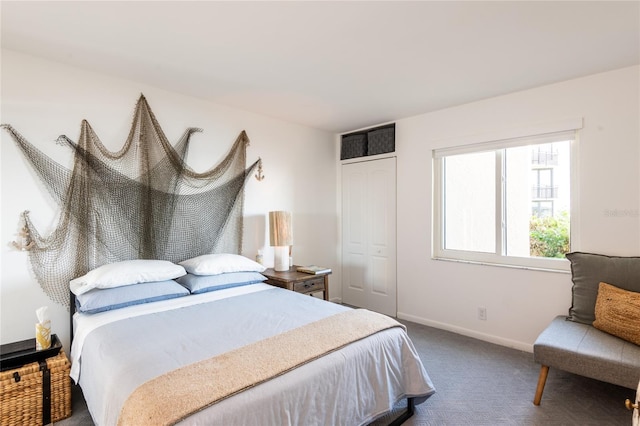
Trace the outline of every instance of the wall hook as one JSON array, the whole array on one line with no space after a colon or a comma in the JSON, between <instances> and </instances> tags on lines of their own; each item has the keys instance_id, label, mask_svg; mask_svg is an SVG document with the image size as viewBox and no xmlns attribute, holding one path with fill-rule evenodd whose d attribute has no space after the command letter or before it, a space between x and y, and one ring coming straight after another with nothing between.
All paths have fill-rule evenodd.
<instances>
[{"instance_id":1,"label":"wall hook","mask_svg":"<svg viewBox=\"0 0 640 426\"><path fill-rule=\"evenodd\" d=\"M258 165L258 169L256 175L255 173L255 177L258 181L262 181L265 177L263 173L262 161L260 159L260 163Z\"/></svg>"}]
</instances>

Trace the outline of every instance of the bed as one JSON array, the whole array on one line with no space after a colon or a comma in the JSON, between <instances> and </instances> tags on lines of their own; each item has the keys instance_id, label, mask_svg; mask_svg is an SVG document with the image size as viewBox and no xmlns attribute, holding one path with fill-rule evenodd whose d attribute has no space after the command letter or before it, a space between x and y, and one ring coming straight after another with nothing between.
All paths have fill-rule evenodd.
<instances>
[{"instance_id":1,"label":"bed","mask_svg":"<svg viewBox=\"0 0 640 426\"><path fill-rule=\"evenodd\" d=\"M161 424L280 425L367 425L389 412L396 403L407 397L407 411L396 423L400 423L413 414L413 405L423 403L435 390L403 326L388 317L361 309L355 309L265 284L259 270L236 270L198 275L189 272L183 276L160 280L146 274L146 282L123 286L108 286L73 292L72 317L71 377L81 387L91 416L97 425ZM141 293L135 303L117 298L123 293ZM98 308L88 295L108 300L106 309Z\"/></svg>"}]
</instances>

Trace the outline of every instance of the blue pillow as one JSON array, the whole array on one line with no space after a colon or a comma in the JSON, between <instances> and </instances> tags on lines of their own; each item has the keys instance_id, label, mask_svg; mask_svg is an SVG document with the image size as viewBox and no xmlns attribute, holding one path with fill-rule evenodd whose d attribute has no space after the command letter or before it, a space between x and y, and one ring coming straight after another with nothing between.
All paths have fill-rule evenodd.
<instances>
[{"instance_id":1,"label":"blue pillow","mask_svg":"<svg viewBox=\"0 0 640 426\"><path fill-rule=\"evenodd\" d=\"M190 294L183 286L172 280L151 282L105 289L94 289L80 295L76 296L76 311L89 314L123 308L129 306L185 296Z\"/></svg>"},{"instance_id":2,"label":"blue pillow","mask_svg":"<svg viewBox=\"0 0 640 426\"><path fill-rule=\"evenodd\" d=\"M213 275L196 275L189 273L175 280L185 287L193 294L202 293L217 290L262 282L268 279L259 272L232 272Z\"/></svg>"}]
</instances>

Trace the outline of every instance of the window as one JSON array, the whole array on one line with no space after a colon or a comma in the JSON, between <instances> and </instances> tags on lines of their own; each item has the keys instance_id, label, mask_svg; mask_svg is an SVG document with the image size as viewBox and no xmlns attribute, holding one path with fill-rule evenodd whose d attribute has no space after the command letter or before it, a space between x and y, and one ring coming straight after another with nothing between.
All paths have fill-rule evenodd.
<instances>
[{"instance_id":1,"label":"window","mask_svg":"<svg viewBox=\"0 0 640 426\"><path fill-rule=\"evenodd\" d=\"M571 212L571 166L572 146L579 126L575 126L572 130L490 141L434 151L434 189L433 258L456 260L554 270L569 270L564 256L571 248L570 224Z\"/></svg>"}]
</instances>

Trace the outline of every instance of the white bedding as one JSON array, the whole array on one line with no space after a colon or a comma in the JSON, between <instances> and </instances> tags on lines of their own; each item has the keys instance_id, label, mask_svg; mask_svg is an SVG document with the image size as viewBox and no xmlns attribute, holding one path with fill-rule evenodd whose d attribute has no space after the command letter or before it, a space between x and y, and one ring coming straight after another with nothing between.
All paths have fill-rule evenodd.
<instances>
[{"instance_id":1,"label":"white bedding","mask_svg":"<svg viewBox=\"0 0 640 426\"><path fill-rule=\"evenodd\" d=\"M217 291L203 293L197 297L184 297L165 300L152 303L136 305L121 309L111 310L95 314L85 314L76 312L73 316L73 323L74 333L72 347L70 356L72 365L70 375L73 380L78 383L81 361L80 357L86 336L98 327L117 321L138 316L180 308L222 299L228 297L274 288L268 284L258 283L252 285L229 288Z\"/></svg>"},{"instance_id":2,"label":"white bedding","mask_svg":"<svg viewBox=\"0 0 640 426\"><path fill-rule=\"evenodd\" d=\"M164 372L304 324L349 308L263 284L248 285L91 315L74 314L75 336L72 348L72 376L81 386L91 414L97 425L116 425L119 412L128 395L139 385ZM260 425L315 424L366 424L391 409L394 403L407 396L426 397L434 392L433 387L406 333L400 327L376 334L217 403L187 418L180 424ZM193 320L204 328L197 330Z\"/></svg>"}]
</instances>

